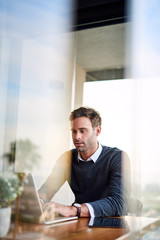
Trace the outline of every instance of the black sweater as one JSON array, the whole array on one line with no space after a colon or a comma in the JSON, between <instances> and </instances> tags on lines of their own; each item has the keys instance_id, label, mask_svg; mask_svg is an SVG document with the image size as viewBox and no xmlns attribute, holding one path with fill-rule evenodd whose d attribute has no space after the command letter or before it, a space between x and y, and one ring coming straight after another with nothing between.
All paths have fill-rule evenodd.
<instances>
[{"instance_id":1,"label":"black sweater","mask_svg":"<svg viewBox=\"0 0 160 240\"><path fill-rule=\"evenodd\" d=\"M44 183L39 192L42 198L42 194L47 193L47 200L50 200L59 188L67 179L75 196L75 202L82 203L90 203L94 209L94 213L96 217L112 216L117 216L126 215L128 206L127 201L130 194L130 163L127 155L119 149L102 146L102 151L99 157L95 163L92 161L86 162L78 161L77 156L77 150L75 149L63 155L57 162L51 174L45 183Z\"/></svg>"}]
</instances>

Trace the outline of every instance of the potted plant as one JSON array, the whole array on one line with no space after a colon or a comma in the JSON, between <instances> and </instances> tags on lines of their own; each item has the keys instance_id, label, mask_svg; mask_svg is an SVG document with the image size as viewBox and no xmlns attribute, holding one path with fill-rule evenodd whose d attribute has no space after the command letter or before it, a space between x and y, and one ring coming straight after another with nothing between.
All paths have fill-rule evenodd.
<instances>
[{"instance_id":1,"label":"potted plant","mask_svg":"<svg viewBox=\"0 0 160 240\"><path fill-rule=\"evenodd\" d=\"M14 173L10 171L6 171L8 172L1 172L0 175L0 224L0 238L5 236L7 233L9 229L11 216L11 205L14 200L22 193L23 189L23 185L24 175L20 173Z\"/></svg>"}]
</instances>

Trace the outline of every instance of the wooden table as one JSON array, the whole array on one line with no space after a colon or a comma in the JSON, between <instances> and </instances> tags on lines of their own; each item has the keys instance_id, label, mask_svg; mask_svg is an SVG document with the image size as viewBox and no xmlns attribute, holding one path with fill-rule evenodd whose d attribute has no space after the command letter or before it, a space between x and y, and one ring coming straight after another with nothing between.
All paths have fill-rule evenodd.
<instances>
[{"instance_id":1,"label":"wooden table","mask_svg":"<svg viewBox=\"0 0 160 240\"><path fill-rule=\"evenodd\" d=\"M120 239L118 240L130 239L130 235L143 235L144 233L149 231L155 227L160 226L160 221L155 218L151 218L137 217L127 216L123 217L127 224L129 228L97 228L89 227L88 224L90 220L89 218L79 218L79 219L52 225L54 226L47 226L35 224L31 224L22 222L12 223L10 230L7 236L3 240L13 239L14 240L54 240L100 240L105 239L109 240ZM131 238L134 239L136 238Z\"/></svg>"}]
</instances>

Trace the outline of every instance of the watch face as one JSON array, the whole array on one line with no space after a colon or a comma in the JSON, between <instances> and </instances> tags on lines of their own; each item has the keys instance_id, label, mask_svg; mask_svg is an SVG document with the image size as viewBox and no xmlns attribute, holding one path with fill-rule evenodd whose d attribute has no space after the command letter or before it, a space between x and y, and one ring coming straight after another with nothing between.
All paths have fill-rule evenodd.
<instances>
[{"instance_id":1,"label":"watch face","mask_svg":"<svg viewBox=\"0 0 160 240\"><path fill-rule=\"evenodd\" d=\"M81 206L82 205L78 203L74 203L74 206L80 208Z\"/></svg>"}]
</instances>

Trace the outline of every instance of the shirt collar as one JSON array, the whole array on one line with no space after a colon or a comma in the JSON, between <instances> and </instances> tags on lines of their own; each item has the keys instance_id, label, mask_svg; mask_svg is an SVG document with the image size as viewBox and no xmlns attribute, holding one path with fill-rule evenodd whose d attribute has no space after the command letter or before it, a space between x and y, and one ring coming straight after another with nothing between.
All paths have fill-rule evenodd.
<instances>
[{"instance_id":1,"label":"shirt collar","mask_svg":"<svg viewBox=\"0 0 160 240\"><path fill-rule=\"evenodd\" d=\"M100 155L102 151L102 146L100 143L99 146L95 153L86 160L87 161L93 161L95 163ZM82 159L80 154L78 151L78 162L80 160L81 161L85 161L85 160Z\"/></svg>"}]
</instances>

